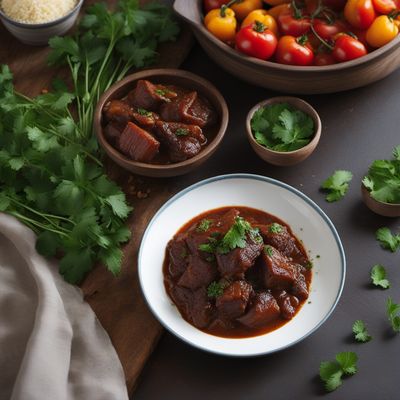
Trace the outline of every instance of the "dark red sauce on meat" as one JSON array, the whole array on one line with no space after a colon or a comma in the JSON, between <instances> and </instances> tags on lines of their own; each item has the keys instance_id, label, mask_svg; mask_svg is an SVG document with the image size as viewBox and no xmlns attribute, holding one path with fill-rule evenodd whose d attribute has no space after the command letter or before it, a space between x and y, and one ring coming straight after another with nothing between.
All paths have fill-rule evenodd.
<instances>
[{"instance_id":1,"label":"dark red sauce on meat","mask_svg":"<svg viewBox=\"0 0 400 400\"><path fill-rule=\"evenodd\" d=\"M196 91L173 85L166 85L145 80L140 80L135 83L135 87L123 98L110 100L103 108L103 128L104 134L110 144L130 159L141 162L156 164L167 164L179 162L192 158L201 152L214 138L218 129L216 113L209 102Z\"/></svg>"},{"instance_id":2,"label":"dark red sauce on meat","mask_svg":"<svg viewBox=\"0 0 400 400\"><path fill-rule=\"evenodd\" d=\"M184 225L168 243L163 268L166 291L178 309L184 319L202 331L221 337L240 338L256 336L270 332L282 326L295 316L308 297L312 277L311 264L304 247L292 232L289 226L278 218L262 211L246 207L225 207L206 212L194 218Z\"/></svg>"}]
</instances>

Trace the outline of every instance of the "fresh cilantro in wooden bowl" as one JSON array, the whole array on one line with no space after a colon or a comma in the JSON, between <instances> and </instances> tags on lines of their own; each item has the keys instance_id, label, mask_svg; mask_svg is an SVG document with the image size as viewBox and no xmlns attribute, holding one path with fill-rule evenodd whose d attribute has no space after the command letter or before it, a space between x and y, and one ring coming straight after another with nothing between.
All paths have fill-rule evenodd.
<instances>
[{"instance_id":1,"label":"fresh cilantro in wooden bowl","mask_svg":"<svg viewBox=\"0 0 400 400\"><path fill-rule=\"evenodd\" d=\"M296 164L307 158L314 150L319 142L321 131L321 122L318 114L311 105L298 98L285 96L272 98L258 104L250 110L246 121L248 139L255 152L264 160L272 164L280 166L287 166Z\"/></svg>"},{"instance_id":2,"label":"fresh cilantro in wooden bowl","mask_svg":"<svg viewBox=\"0 0 400 400\"><path fill-rule=\"evenodd\" d=\"M365 204L374 212L381 215L391 217L400 217L400 144L393 151L393 158L390 160L375 160L371 165L367 174L362 181L362 193Z\"/></svg>"}]
</instances>

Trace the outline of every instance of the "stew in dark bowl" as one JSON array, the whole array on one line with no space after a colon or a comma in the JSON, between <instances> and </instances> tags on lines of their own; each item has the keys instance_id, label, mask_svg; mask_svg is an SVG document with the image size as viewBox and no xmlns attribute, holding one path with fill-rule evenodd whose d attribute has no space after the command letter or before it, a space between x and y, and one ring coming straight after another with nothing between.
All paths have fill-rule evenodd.
<instances>
[{"instance_id":1,"label":"stew in dark bowl","mask_svg":"<svg viewBox=\"0 0 400 400\"><path fill-rule=\"evenodd\" d=\"M168 243L163 268L165 286L168 294L186 321L207 333L222 337L239 338L256 336L275 330L294 317L308 297L312 276L311 263L303 246L293 233L288 225L278 218L262 211L245 207L225 207L206 212L196 217L183 226Z\"/></svg>"}]
</instances>

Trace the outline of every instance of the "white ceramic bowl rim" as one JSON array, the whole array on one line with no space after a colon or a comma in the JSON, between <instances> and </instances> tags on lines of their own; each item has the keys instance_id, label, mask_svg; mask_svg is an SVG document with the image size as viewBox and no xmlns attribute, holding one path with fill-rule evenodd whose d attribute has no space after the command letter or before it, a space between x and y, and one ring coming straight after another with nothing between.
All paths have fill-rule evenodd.
<instances>
[{"instance_id":1,"label":"white ceramic bowl rim","mask_svg":"<svg viewBox=\"0 0 400 400\"><path fill-rule=\"evenodd\" d=\"M346 259L344 249L337 231L331 220L319 206L312 200L296 188L275 179L255 174L239 173L221 175L209 178L196 183L184 189L176 194L165 203L161 207L152 218L145 231L142 239L138 255L138 269L139 281L142 292L147 303L153 314L162 325L169 331L183 341L201 350L216 354L241 358L252 356L260 356L277 352L292 346L300 342L315 332L329 317L337 306L344 287L346 268ZM195 189L210 183L223 180L238 179L238 178L245 179L262 181L286 189L302 199L318 213L326 223L330 230L337 244L340 255L341 273L339 290L333 303L329 310L316 326L301 337L290 343L275 349L269 350L255 354L229 354L222 351L220 352L212 350L192 342L188 340L165 323L153 307L146 295L142 282L142 272L140 267L143 254L143 245L146 241L148 233L160 214L164 212L169 206L181 197Z\"/></svg>"},{"instance_id":2,"label":"white ceramic bowl rim","mask_svg":"<svg viewBox=\"0 0 400 400\"><path fill-rule=\"evenodd\" d=\"M1 8L0 9L0 16L6 20L9 23L16 26L21 28L32 29L39 29L48 27L56 25L63 22L69 18L76 10L82 6L84 0L78 0L77 3L73 9L71 10L65 15L55 20L50 21L45 23L40 23L36 24L32 23L26 23L17 21L12 19L3 12Z\"/></svg>"}]
</instances>

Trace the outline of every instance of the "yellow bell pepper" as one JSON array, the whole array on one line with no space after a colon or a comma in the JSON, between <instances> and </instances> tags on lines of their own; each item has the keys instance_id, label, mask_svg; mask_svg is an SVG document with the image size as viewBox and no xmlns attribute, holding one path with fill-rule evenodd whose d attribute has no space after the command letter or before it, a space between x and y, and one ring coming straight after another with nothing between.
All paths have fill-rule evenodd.
<instances>
[{"instance_id":1,"label":"yellow bell pepper","mask_svg":"<svg viewBox=\"0 0 400 400\"><path fill-rule=\"evenodd\" d=\"M397 36L399 32L399 28L393 18L389 15L382 15L377 17L368 29L366 33L366 40L369 45L375 48L381 47L393 40Z\"/></svg>"},{"instance_id":2,"label":"yellow bell pepper","mask_svg":"<svg viewBox=\"0 0 400 400\"><path fill-rule=\"evenodd\" d=\"M287 3L291 3L291 0L264 0L265 3L271 6L275 6Z\"/></svg>"},{"instance_id":3,"label":"yellow bell pepper","mask_svg":"<svg viewBox=\"0 0 400 400\"><path fill-rule=\"evenodd\" d=\"M291 10L291 4L289 3L284 3L286 4L282 4L275 6L268 10L268 14L272 16L275 20L279 17L278 16L284 12Z\"/></svg>"},{"instance_id":4,"label":"yellow bell pepper","mask_svg":"<svg viewBox=\"0 0 400 400\"><path fill-rule=\"evenodd\" d=\"M230 6L235 13L236 16L239 21L244 20L250 12L262 8L263 4L262 0L237 0L236 2L231 5Z\"/></svg>"},{"instance_id":5,"label":"yellow bell pepper","mask_svg":"<svg viewBox=\"0 0 400 400\"><path fill-rule=\"evenodd\" d=\"M277 37L278 35L278 28L277 24L275 20L272 16L268 14L268 11L263 9L258 9L260 10L255 10L250 13L243 21L241 26L242 28L246 26L251 25L255 23L255 21L259 21L275 34Z\"/></svg>"},{"instance_id":6,"label":"yellow bell pepper","mask_svg":"<svg viewBox=\"0 0 400 400\"><path fill-rule=\"evenodd\" d=\"M235 12L231 9L223 5L220 9L214 9L208 12L204 19L204 23L208 31L209 31L216 37L221 40L225 42L233 41L235 39L237 23L235 16Z\"/></svg>"}]
</instances>

